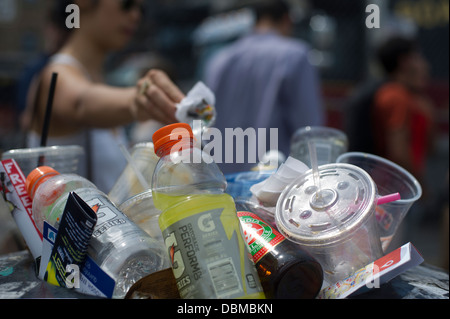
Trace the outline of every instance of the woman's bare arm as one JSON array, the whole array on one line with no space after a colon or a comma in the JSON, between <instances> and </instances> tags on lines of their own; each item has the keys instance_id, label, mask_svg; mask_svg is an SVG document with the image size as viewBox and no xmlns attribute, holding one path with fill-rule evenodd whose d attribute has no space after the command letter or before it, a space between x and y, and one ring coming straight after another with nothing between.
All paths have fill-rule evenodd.
<instances>
[{"instance_id":1,"label":"woman's bare arm","mask_svg":"<svg viewBox=\"0 0 450 319\"><path fill-rule=\"evenodd\" d=\"M143 121L154 119L164 124L176 122L175 115L176 105L184 96L181 92L163 72L156 70L151 71L133 87L127 88L119 88L106 85L93 83L84 76L81 71L71 66L55 65L43 72L38 104L39 118L43 119L48 96L51 76L53 72L58 72L58 80L55 93L50 135L63 135L83 127L110 128L128 124L134 121ZM140 87L145 82L150 84L146 90L141 92Z\"/></svg>"}]
</instances>

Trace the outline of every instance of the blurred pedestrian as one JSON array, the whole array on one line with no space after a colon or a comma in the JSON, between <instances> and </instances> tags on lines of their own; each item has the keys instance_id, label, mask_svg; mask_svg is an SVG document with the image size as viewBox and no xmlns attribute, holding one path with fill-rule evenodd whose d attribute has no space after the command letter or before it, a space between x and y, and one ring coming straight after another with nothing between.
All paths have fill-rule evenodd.
<instances>
[{"instance_id":1,"label":"blurred pedestrian","mask_svg":"<svg viewBox=\"0 0 450 319\"><path fill-rule=\"evenodd\" d=\"M432 133L434 117L432 104L425 93L429 78L429 67L416 42L410 39L396 36L389 39L381 45L378 51L378 58L386 74L386 82L375 93L373 104L371 129L375 138L375 149L377 154L395 162L409 171L419 179L423 178L427 156L432 145Z\"/></svg>"},{"instance_id":2,"label":"blurred pedestrian","mask_svg":"<svg viewBox=\"0 0 450 319\"><path fill-rule=\"evenodd\" d=\"M290 17L290 9L286 2L279 0L267 1L263 0L251 6L256 16L256 22L253 31L225 48L216 55L206 64L205 73L205 82L216 95L217 120L215 126L223 133L226 128L255 128L278 129L278 148L283 154L288 155L291 136L300 127L310 125L324 125L324 113L320 93L319 78L316 70L308 61L309 46L305 42L292 38L293 23ZM247 170L256 163L246 163L241 165L221 165L222 170L227 173ZM269 137L267 139L266 151L269 147Z\"/></svg>"},{"instance_id":3,"label":"blurred pedestrian","mask_svg":"<svg viewBox=\"0 0 450 319\"><path fill-rule=\"evenodd\" d=\"M137 29L142 16L143 0L93 0L59 1L55 3L65 9L70 3L75 3L80 10L80 28L73 29L66 43L50 60L30 94L30 103L27 108L31 115L30 131L28 137L28 147L39 146L52 72L58 73L58 77L49 132L48 145L63 145L72 144L84 146L88 156L87 164L82 167L83 174L92 180L101 190L108 192L126 164L125 160L120 150L120 144L127 144L123 126L133 122L154 119L164 124L176 122L175 113L177 104L184 96L163 71L151 70L132 87L124 88L113 87L104 84L104 63L108 54L123 48L131 39Z\"/></svg>"}]
</instances>

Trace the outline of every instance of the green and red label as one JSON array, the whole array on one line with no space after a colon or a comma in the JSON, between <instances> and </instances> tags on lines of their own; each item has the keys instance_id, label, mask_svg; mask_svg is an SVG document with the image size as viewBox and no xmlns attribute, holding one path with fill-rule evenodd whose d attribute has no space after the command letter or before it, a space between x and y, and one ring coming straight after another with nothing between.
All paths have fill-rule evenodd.
<instances>
[{"instance_id":1,"label":"green and red label","mask_svg":"<svg viewBox=\"0 0 450 319\"><path fill-rule=\"evenodd\" d=\"M246 242L249 247L255 263L256 263L276 246L286 238L269 225L268 225L255 214L243 211L237 213L241 223Z\"/></svg>"}]
</instances>

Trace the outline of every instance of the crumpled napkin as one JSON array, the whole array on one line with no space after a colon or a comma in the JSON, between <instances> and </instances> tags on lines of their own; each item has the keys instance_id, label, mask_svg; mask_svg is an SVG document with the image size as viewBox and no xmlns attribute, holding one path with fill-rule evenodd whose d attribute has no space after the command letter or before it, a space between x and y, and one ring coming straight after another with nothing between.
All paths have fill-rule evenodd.
<instances>
[{"instance_id":1,"label":"crumpled napkin","mask_svg":"<svg viewBox=\"0 0 450 319\"><path fill-rule=\"evenodd\" d=\"M283 164L282 163L276 172L263 181L252 186L250 190L255 197L263 204L270 207L275 207L279 197L285 188L297 178L309 169L307 165L300 161L292 157L289 157Z\"/></svg>"},{"instance_id":2,"label":"crumpled napkin","mask_svg":"<svg viewBox=\"0 0 450 319\"><path fill-rule=\"evenodd\" d=\"M215 95L204 83L200 81L190 90L186 96L180 103L176 105L177 110L175 115L178 121L190 124L192 127L193 120L201 120L205 126L210 127L214 124L216 118L215 99Z\"/></svg>"}]
</instances>

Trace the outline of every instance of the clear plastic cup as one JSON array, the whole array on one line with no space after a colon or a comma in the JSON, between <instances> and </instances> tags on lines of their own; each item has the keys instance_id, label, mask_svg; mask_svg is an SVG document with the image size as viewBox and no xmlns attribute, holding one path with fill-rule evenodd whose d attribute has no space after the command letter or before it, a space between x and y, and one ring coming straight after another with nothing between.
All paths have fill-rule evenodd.
<instances>
[{"instance_id":1,"label":"clear plastic cup","mask_svg":"<svg viewBox=\"0 0 450 319\"><path fill-rule=\"evenodd\" d=\"M154 239L159 241L164 244L162 233L159 226L158 221L160 211L156 209L153 203L152 193L151 189L140 194L134 196L127 200L119 206L119 210L120 210L137 225L142 229Z\"/></svg>"},{"instance_id":2,"label":"clear plastic cup","mask_svg":"<svg viewBox=\"0 0 450 319\"><path fill-rule=\"evenodd\" d=\"M341 155L337 160L338 163L348 163L360 167L369 174L376 184L380 196L388 195L394 193L400 193L400 200L387 203L377 206L376 213L383 250L386 251L399 226L411 207L422 195L422 189L419 183L415 177L407 171L398 165L384 158L371 154L356 152L350 152Z\"/></svg>"},{"instance_id":3,"label":"clear plastic cup","mask_svg":"<svg viewBox=\"0 0 450 319\"><path fill-rule=\"evenodd\" d=\"M132 197L150 189L154 169L159 158L155 155L153 143L141 143L134 145L130 152L131 163L129 162L119 177L107 197L117 205L120 205ZM141 179L142 177L144 180L144 185Z\"/></svg>"},{"instance_id":4,"label":"clear plastic cup","mask_svg":"<svg viewBox=\"0 0 450 319\"><path fill-rule=\"evenodd\" d=\"M67 146L55 146L31 148L17 149L10 150L2 154L2 160L9 159L14 159L18 164L25 176L26 176L34 169L39 166L49 166L63 174L80 174L81 162L85 154L84 150L81 146L75 145L71 145Z\"/></svg>"},{"instance_id":5,"label":"clear plastic cup","mask_svg":"<svg viewBox=\"0 0 450 319\"><path fill-rule=\"evenodd\" d=\"M291 138L290 156L291 156L301 161L310 167L311 167L310 154L308 144L309 142L313 142L316 148L318 165L322 165L332 163L334 163L339 155L348 151L348 139L345 133L337 129L327 127L313 126L309 126L298 129Z\"/></svg>"},{"instance_id":6,"label":"clear plastic cup","mask_svg":"<svg viewBox=\"0 0 450 319\"><path fill-rule=\"evenodd\" d=\"M359 269L379 258L383 255L375 217L375 211L377 196L377 191L375 183L365 171L355 166L346 164L328 164L319 167L321 189L315 185L312 170L307 171L288 186L281 195L277 203L275 219L279 231L287 238L297 243L312 254L320 263L324 271L324 280L330 284L346 278Z\"/></svg>"}]
</instances>

